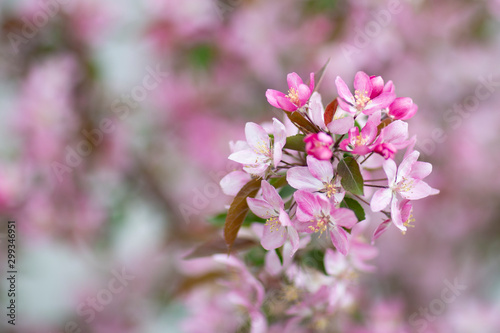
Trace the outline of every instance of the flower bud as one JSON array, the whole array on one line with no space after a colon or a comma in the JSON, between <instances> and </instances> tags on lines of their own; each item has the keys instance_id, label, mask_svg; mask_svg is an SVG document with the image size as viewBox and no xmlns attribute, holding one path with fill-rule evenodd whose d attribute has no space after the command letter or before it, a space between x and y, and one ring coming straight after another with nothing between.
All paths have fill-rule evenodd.
<instances>
[{"instance_id":1,"label":"flower bud","mask_svg":"<svg viewBox=\"0 0 500 333\"><path fill-rule=\"evenodd\" d=\"M306 150L307 154L312 156L319 160L328 160L332 157L333 153L332 154L331 148L333 144L333 140L331 136L323 132L312 134L307 135L304 139L306 146Z\"/></svg>"}]
</instances>

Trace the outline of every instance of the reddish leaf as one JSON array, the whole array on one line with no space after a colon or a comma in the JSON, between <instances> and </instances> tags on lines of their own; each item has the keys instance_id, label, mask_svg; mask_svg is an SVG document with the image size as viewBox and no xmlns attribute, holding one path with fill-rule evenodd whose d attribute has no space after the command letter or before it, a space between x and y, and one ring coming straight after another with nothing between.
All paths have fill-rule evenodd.
<instances>
[{"instance_id":1,"label":"reddish leaf","mask_svg":"<svg viewBox=\"0 0 500 333\"><path fill-rule=\"evenodd\" d=\"M286 112L285 110L285 112L290 120L304 133L317 133L318 131L316 127L308 120L301 114L298 112Z\"/></svg>"},{"instance_id":2,"label":"reddish leaf","mask_svg":"<svg viewBox=\"0 0 500 333\"><path fill-rule=\"evenodd\" d=\"M380 134L381 130L387 126L391 123L392 123L393 120L391 118L387 118L385 119L379 124L377 128L378 130L377 137Z\"/></svg>"},{"instance_id":3,"label":"reddish leaf","mask_svg":"<svg viewBox=\"0 0 500 333\"><path fill-rule=\"evenodd\" d=\"M252 179L240 190L234 199L229 208L224 227L224 237L229 253L231 251L236 239L239 230L248 212L249 208L246 201L247 197L255 197L255 196L260 188L262 179Z\"/></svg>"},{"instance_id":4,"label":"reddish leaf","mask_svg":"<svg viewBox=\"0 0 500 333\"><path fill-rule=\"evenodd\" d=\"M339 100L335 99L333 101L328 104L325 110L324 118L324 122L326 126L332 121L338 107L338 101Z\"/></svg>"},{"instance_id":5,"label":"reddish leaf","mask_svg":"<svg viewBox=\"0 0 500 333\"><path fill-rule=\"evenodd\" d=\"M215 254L223 253L227 253L227 247L222 238L219 236L214 239L208 241L202 244L196 248L190 253L183 259L189 259L205 257ZM243 250L251 247L257 244L253 240L245 239L236 239L233 245L233 249L238 250Z\"/></svg>"}]
</instances>

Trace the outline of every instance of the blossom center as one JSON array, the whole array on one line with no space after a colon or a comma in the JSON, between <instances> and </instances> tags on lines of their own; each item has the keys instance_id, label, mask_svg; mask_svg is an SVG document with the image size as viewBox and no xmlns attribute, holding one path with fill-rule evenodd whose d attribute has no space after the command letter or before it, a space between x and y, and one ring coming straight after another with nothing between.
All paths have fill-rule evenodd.
<instances>
[{"instance_id":1,"label":"blossom center","mask_svg":"<svg viewBox=\"0 0 500 333\"><path fill-rule=\"evenodd\" d=\"M361 135L363 134L360 134L354 138L354 142L355 146L361 146L366 145L366 144L368 140Z\"/></svg>"},{"instance_id":2,"label":"blossom center","mask_svg":"<svg viewBox=\"0 0 500 333\"><path fill-rule=\"evenodd\" d=\"M296 106L300 106L300 101L298 93L298 91L293 88L290 88L287 95L286 96L290 101L292 103L296 105Z\"/></svg>"},{"instance_id":3,"label":"blossom center","mask_svg":"<svg viewBox=\"0 0 500 333\"><path fill-rule=\"evenodd\" d=\"M360 111L364 110L364 109L369 102L370 101L370 97L368 95L367 91L363 91L355 90L355 100L357 109Z\"/></svg>"},{"instance_id":4,"label":"blossom center","mask_svg":"<svg viewBox=\"0 0 500 333\"><path fill-rule=\"evenodd\" d=\"M413 208L411 208L409 215L407 220L403 222L403 225L406 227L412 228L416 226L412 224L411 223L415 222L415 218L413 216ZM401 232L404 234L407 232L403 231Z\"/></svg>"},{"instance_id":5,"label":"blossom center","mask_svg":"<svg viewBox=\"0 0 500 333\"><path fill-rule=\"evenodd\" d=\"M281 226L281 224L278 218L278 216L274 216L268 219L267 218L265 225L269 226L270 228L270 232L278 231Z\"/></svg>"},{"instance_id":6,"label":"blossom center","mask_svg":"<svg viewBox=\"0 0 500 333\"><path fill-rule=\"evenodd\" d=\"M324 183L325 187L326 193L327 198L331 198L333 195L337 193L337 190L335 186L331 183Z\"/></svg>"},{"instance_id":7,"label":"blossom center","mask_svg":"<svg viewBox=\"0 0 500 333\"><path fill-rule=\"evenodd\" d=\"M254 148L254 150L257 154L262 155L263 155L270 158L271 156L271 150L269 146L264 142L259 142Z\"/></svg>"},{"instance_id":8,"label":"blossom center","mask_svg":"<svg viewBox=\"0 0 500 333\"><path fill-rule=\"evenodd\" d=\"M329 222L329 220L327 217L323 216L322 216L317 219L316 220L316 225L312 226L309 226L309 229L316 233L319 232L321 234L327 230Z\"/></svg>"},{"instance_id":9,"label":"blossom center","mask_svg":"<svg viewBox=\"0 0 500 333\"><path fill-rule=\"evenodd\" d=\"M414 180L412 179L408 179L405 177L403 177L403 179L395 185L397 186L395 187L398 192L411 192L414 186Z\"/></svg>"}]
</instances>

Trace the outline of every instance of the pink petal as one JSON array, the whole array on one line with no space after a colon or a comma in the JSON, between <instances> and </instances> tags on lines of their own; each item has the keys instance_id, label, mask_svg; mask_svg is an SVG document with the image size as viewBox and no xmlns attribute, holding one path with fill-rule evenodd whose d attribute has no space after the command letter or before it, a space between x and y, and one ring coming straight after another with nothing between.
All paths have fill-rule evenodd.
<instances>
[{"instance_id":1,"label":"pink petal","mask_svg":"<svg viewBox=\"0 0 500 333\"><path fill-rule=\"evenodd\" d=\"M267 202L263 200L259 199L251 198L247 198L247 203L250 209L253 213L259 217L264 219L268 219L272 217L277 215L277 213L271 205Z\"/></svg>"},{"instance_id":2,"label":"pink petal","mask_svg":"<svg viewBox=\"0 0 500 333\"><path fill-rule=\"evenodd\" d=\"M286 130L284 125L278 120L274 118L273 117L274 138L273 159L273 163L276 167L281 160L282 158L282 150L286 142Z\"/></svg>"},{"instance_id":3,"label":"pink petal","mask_svg":"<svg viewBox=\"0 0 500 333\"><path fill-rule=\"evenodd\" d=\"M356 217L356 216L352 210L345 208L339 208L334 210L331 214L331 216L334 220L334 224L348 228L352 228L358 221Z\"/></svg>"},{"instance_id":4,"label":"pink petal","mask_svg":"<svg viewBox=\"0 0 500 333\"><path fill-rule=\"evenodd\" d=\"M384 81L382 77L380 76L371 76L370 79L372 86L372 92L370 96L368 97L373 98L379 95L383 91L384 87Z\"/></svg>"},{"instance_id":5,"label":"pink petal","mask_svg":"<svg viewBox=\"0 0 500 333\"><path fill-rule=\"evenodd\" d=\"M309 83L309 87L311 92L313 92L315 87L315 73L313 72L310 73Z\"/></svg>"},{"instance_id":6,"label":"pink petal","mask_svg":"<svg viewBox=\"0 0 500 333\"><path fill-rule=\"evenodd\" d=\"M319 160L311 156L307 156L307 162L308 168L312 176L316 179L320 180L321 182L325 182L329 183L333 177L333 167L330 161Z\"/></svg>"},{"instance_id":7,"label":"pink petal","mask_svg":"<svg viewBox=\"0 0 500 333\"><path fill-rule=\"evenodd\" d=\"M330 236L333 244L340 253L345 256L348 254L349 246L349 234L342 228L340 227L334 226L330 228Z\"/></svg>"},{"instance_id":8,"label":"pink petal","mask_svg":"<svg viewBox=\"0 0 500 333\"><path fill-rule=\"evenodd\" d=\"M354 118L350 116L349 116L341 118L337 119L336 119L329 123L328 125L328 129L331 133L336 134L344 134L348 132L353 126L354 128Z\"/></svg>"},{"instance_id":9,"label":"pink petal","mask_svg":"<svg viewBox=\"0 0 500 333\"><path fill-rule=\"evenodd\" d=\"M232 196L236 196L243 186L251 180L251 176L247 173L242 171L232 171L221 179L220 185L224 194Z\"/></svg>"},{"instance_id":10,"label":"pink petal","mask_svg":"<svg viewBox=\"0 0 500 333\"><path fill-rule=\"evenodd\" d=\"M246 139L250 147L258 151L264 148L269 149L270 145L270 140L269 136L262 126L251 122L248 122L245 127L245 133Z\"/></svg>"},{"instance_id":11,"label":"pink petal","mask_svg":"<svg viewBox=\"0 0 500 333\"><path fill-rule=\"evenodd\" d=\"M294 104L286 97L278 97L277 100L279 107L284 110L290 112L296 111L299 108Z\"/></svg>"},{"instance_id":12,"label":"pink petal","mask_svg":"<svg viewBox=\"0 0 500 333\"><path fill-rule=\"evenodd\" d=\"M395 89L393 82L391 80L387 82L384 87L383 92L387 92L394 93Z\"/></svg>"},{"instance_id":13,"label":"pink petal","mask_svg":"<svg viewBox=\"0 0 500 333\"><path fill-rule=\"evenodd\" d=\"M382 109L387 107L393 102L395 98L395 94L393 93L388 92L384 92L375 98L369 101L363 113L367 114L371 114L373 111Z\"/></svg>"},{"instance_id":14,"label":"pink petal","mask_svg":"<svg viewBox=\"0 0 500 333\"><path fill-rule=\"evenodd\" d=\"M265 174L270 165L270 161L265 162L261 161L259 161L254 165L245 165L243 168L244 171L252 175L263 177Z\"/></svg>"},{"instance_id":15,"label":"pink petal","mask_svg":"<svg viewBox=\"0 0 500 333\"><path fill-rule=\"evenodd\" d=\"M282 92L271 89L268 89L266 92L266 96L268 103L277 108L281 108L279 104L278 103L278 97L286 98L285 97L286 95Z\"/></svg>"},{"instance_id":16,"label":"pink petal","mask_svg":"<svg viewBox=\"0 0 500 333\"><path fill-rule=\"evenodd\" d=\"M432 171L432 164L430 163L418 161L414 163L409 175L412 178L419 179L423 179L429 175Z\"/></svg>"},{"instance_id":17,"label":"pink petal","mask_svg":"<svg viewBox=\"0 0 500 333\"><path fill-rule=\"evenodd\" d=\"M311 96L309 102L309 107L311 118L314 124L315 124L322 129L325 129L324 118L324 107L323 107L320 94L318 92L314 92Z\"/></svg>"},{"instance_id":18,"label":"pink petal","mask_svg":"<svg viewBox=\"0 0 500 333\"><path fill-rule=\"evenodd\" d=\"M265 258L265 269L269 274L273 276L277 276L281 271L282 269L282 265L280 260L275 250L271 250L266 253Z\"/></svg>"},{"instance_id":19,"label":"pink petal","mask_svg":"<svg viewBox=\"0 0 500 333\"><path fill-rule=\"evenodd\" d=\"M254 164L258 162L258 161L262 159L262 156L257 154L252 150L242 150L229 155L228 159L242 164Z\"/></svg>"},{"instance_id":20,"label":"pink petal","mask_svg":"<svg viewBox=\"0 0 500 333\"><path fill-rule=\"evenodd\" d=\"M361 131L361 135L363 138L363 139L367 140L367 144L371 144L374 140L377 135L377 125L370 121L368 121Z\"/></svg>"},{"instance_id":21,"label":"pink petal","mask_svg":"<svg viewBox=\"0 0 500 333\"><path fill-rule=\"evenodd\" d=\"M366 96L370 97L373 89L371 81L369 76L365 73L361 71L360 71L356 73L354 80L354 87L356 91L358 91Z\"/></svg>"},{"instance_id":22,"label":"pink petal","mask_svg":"<svg viewBox=\"0 0 500 333\"><path fill-rule=\"evenodd\" d=\"M282 199L275 188L266 181L264 179L261 184L262 190L262 195L265 201L267 201L278 213L284 206L284 204Z\"/></svg>"},{"instance_id":23,"label":"pink petal","mask_svg":"<svg viewBox=\"0 0 500 333\"><path fill-rule=\"evenodd\" d=\"M326 215L330 214L331 210L334 208L326 196L325 196L321 194L316 194L318 195L315 195L316 200L319 207L319 209L322 213L322 214L326 216Z\"/></svg>"},{"instance_id":24,"label":"pink petal","mask_svg":"<svg viewBox=\"0 0 500 333\"><path fill-rule=\"evenodd\" d=\"M299 190L316 191L323 189L324 185L322 182L313 176L307 167L295 167L287 170L287 180L290 186Z\"/></svg>"},{"instance_id":25,"label":"pink petal","mask_svg":"<svg viewBox=\"0 0 500 333\"><path fill-rule=\"evenodd\" d=\"M284 244L286 237L287 231L286 233L286 228L282 226L278 226L278 231L274 225L272 226L273 230L271 230L271 226L265 224L264 229L263 236L261 240L261 245L267 250L273 250L280 247Z\"/></svg>"},{"instance_id":26,"label":"pink petal","mask_svg":"<svg viewBox=\"0 0 500 333\"><path fill-rule=\"evenodd\" d=\"M352 106L354 105L347 103L349 102L344 101L344 99L339 97L338 99L337 97L338 104L339 102L339 107L343 110L352 114L355 114L357 111L355 107Z\"/></svg>"},{"instance_id":27,"label":"pink petal","mask_svg":"<svg viewBox=\"0 0 500 333\"><path fill-rule=\"evenodd\" d=\"M287 81L289 88L294 88L292 89L298 90L298 88L303 82L299 75L297 73L293 72L287 75Z\"/></svg>"},{"instance_id":28,"label":"pink petal","mask_svg":"<svg viewBox=\"0 0 500 333\"><path fill-rule=\"evenodd\" d=\"M288 214L282 207L280 210L279 216L279 220L282 226L286 227L291 226L292 226L292 223Z\"/></svg>"},{"instance_id":29,"label":"pink petal","mask_svg":"<svg viewBox=\"0 0 500 333\"><path fill-rule=\"evenodd\" d=\"M295 228L290 226L291 227L287 227L288 235L292 246L292 250L290 254L290 257L292 257L299 248L300 241L299 240L299 236L296 229Z\"/></svg>"},{"instance_id":30,"label":"pink petal","mask_svg":"<svg viewBox=\"0 0 500 333\"><path fill-rule=\"evenodd\" d=\"M377 212L383 210L390 203L392 196L392 190L388 188L386 189L380 189L375 192L372 198L370 203L370 207L373 212Z\"/></svg>"},{"instance_id":31,"label":"pink petal","mask_svg":"<svg viewBox=\"0 0 500 333\"><path fill-rule=\"evenodd\" d=\"M407 138L408 140L408 124L400 120L396 120L381 130L381 136L383 141L397 146L401 144L407 145L408 143ZM397 148L400 149L400 147Z\"/></svg>"},{"instance_id":32,"label":"pink petal","mask_svg":"<svg viewBox=\"0 0 500 333\"><path fill-rule=\"evenodd\" d=\"M401 181L403 177L409 177L409 175L413 166L417 160L420 154L418 151L413 151L413 152L403 159L403 160L399 166L397 174L397 180L395 181Z\"/></svg>"},{"instance_id":33,"label":"pink petal","mask_svg":"<svg viewBox=\"0 0 500 333\"><path fill-rule=\"evenodd\" d=\"M301 84L298 88L298 95L300 103L300 106L302 106L308 101L311 94L312 93L310 89L307 85L303 84Z\"/></svg>"},{"instance_id":34,"label":"pink petal","mask_svg":"<svg viewBox=\"0 0 500 333\"><path fill-rule=\"evenodd\" d=\"M406 116L406 115L410 110L413 106L413 102L411 98L407 97L398 97L393 101L389 107L389 111L388 114L397 119L401 119Z\"/></svg>"},{"instance_id":35,"label":"pink petal","mask_svg":"<svg viewBox=\"0 0 500 333\"><path fill-rule=\"evenodd\" d=\"M316 198L311 192L300 190L294 193L294 197L297 203L298 208L297 211L297 216L299 220L304 221L309 221L314 218L315 213L319 212L321 208L320 208Z\"/></svg>"},{"instance_id":36,"label":"pink petal","mask_svg":"<svg viewBox=\"0 0 500 333\"><path fill-rule=\"evenodd\" d=\"M403 225L403 223L399 206L399 203L396 196L395 196L392 201L391 208L391 217L393 222L400 230L405 231L408 229Z\"/></svg>"},{"instance_id":37,"label":"pink petal","mask_svg":"<svg viewBox=\"0 0 500 333\"><path fill-rule=\"evenodd\" d=\"M400 191L399 193L406 199L412 200L416 200L421 199L433 194L433 190L428 184L421 180L416 180L416 178L413 182L413 184L409 190L405 191Z\"/></svg>"},{"instance_id":38,"label":"pink petal","mask_svg":"<svg viewBox=\"0 0 500 333\"><path fill-rule=\"evenodd\" d=\"M373 244L375 240L379 238L388 228L390 225L391 219L387 219L380 224L374 232L373 234L371 243Z\"/></svg>"},{"instance_id":39,"label":"pink petal","mask_svg":"<svg viewBox=\"0 0 500 333\"><path fill-rule=\"evenodd\" d=\"M335 81L335 82L340 99L341 98L353 105L355 101L354 102L354 97L350 90L344 81L338 76L337 77ZM344 109L343 107L344 110L349 111L349 109ZM339 105L341 105L340 101L339 100Z\"/></svg>"},{"instance_id":40,"label":"pink petal","mask_svg":"<svg viewBox=\"0 0 500 333\"><path fill-rule=\"evenodd\" d=\"M389 159L389 160L384 161L383 166L384 171L388 179L388 183L391 187L393 184L396 180L397 167L395 162L393 160Z\"/></svg>"}]
</instances>

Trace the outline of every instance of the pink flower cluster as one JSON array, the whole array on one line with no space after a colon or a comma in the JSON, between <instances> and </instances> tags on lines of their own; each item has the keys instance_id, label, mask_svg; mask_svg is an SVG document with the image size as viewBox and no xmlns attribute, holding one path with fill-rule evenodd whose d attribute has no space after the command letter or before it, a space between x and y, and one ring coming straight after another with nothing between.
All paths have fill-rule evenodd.
<instances>
[{"instance_id":1,"label":"pink flower cluster","mask_svg":"<svg viewBox=\"0 0 500 333\"><path fill-rule=\"evenodd\" d=\"M391 222L404 233L413 220L411 201L440 193L422 180L431 173L432 164L418 161L419 152L413 150L417 138L409 138L407 119L415 115L417 107L410 98L396 96L394 84L390 81L386 83L380 76L370 76L360 71L354 77L354 94L339 76L335 81L339 97L324 109L320 94L314 90L314 74L311 72L309 84L305 84L295 72L288 75L288 94L268 89L266 96L270 104L285 111L284 121L274 119L272 124L247 123L245 129L246 141L232 142L230 160L240 163L241 167L222 178L221 186L225 193L236 196L235 203L245 200L254 216L250 222L256 239L267 252L266 259L267 270L276 274L281 271L303 295L302 304L322 302L328 311L336 311L341 305L339 295L346 297L348 288L333 287L328 277L337 271L345 269L352 272L365 271L369 266L364 261L373 258L376 250L359 235L367 215L364 210L370 208L373 214L381 211L385 216L372 234L372 242L386 230ZM304 272L297 268L307 251L316 247L323 234L327 235L331 243L321 250L325 256L325 272ZM301 279L312 279L311 274L324 274L324 281L313 288L301 285ZM259 180L260 188L255 196L247 193L245 185ZM299 306L288 308L289 313L301 313ZM227 216L226 225L233 227L233 216ZM283 263L277 258L275 250L282 255ZM342 284L350 279L342 274ZM332 261L342 262L340 266L332 265ZM396 158L403 155L401 163Z\"/></svg>"}]
</instances>

